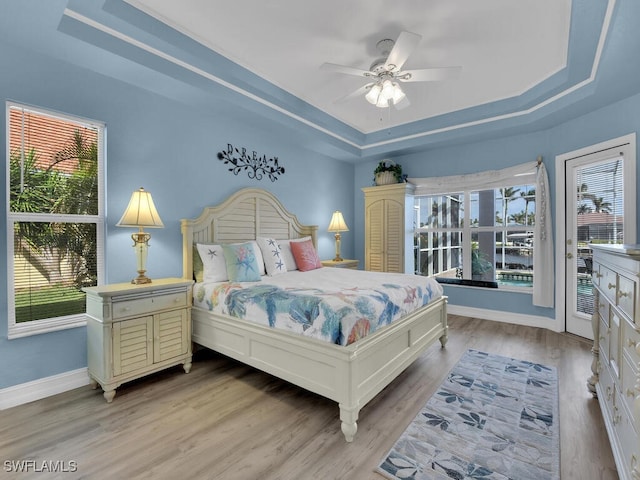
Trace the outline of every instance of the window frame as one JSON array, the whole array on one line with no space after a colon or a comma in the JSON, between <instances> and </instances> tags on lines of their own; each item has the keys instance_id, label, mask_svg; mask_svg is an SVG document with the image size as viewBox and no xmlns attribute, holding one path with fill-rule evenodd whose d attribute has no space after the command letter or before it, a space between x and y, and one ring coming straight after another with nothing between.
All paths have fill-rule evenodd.
<instances>
[{"instance_id":1,"label":"window frame","mask_svg":"<svg viewBox=\"0 0 640 480\"><path fill-rule=\"evenodd\" d=\"M10 101L6 101L5 109L6 121L6 156L5 161L6 183L5 187L6 210L7 272L7 305L8 339L12 339L67 329L80 327L86 325L86 318L84 312L76 314L52 318L33 320L26 322L17 323L15 317L14 258L14 222L34 222L91 223L96 225L96 255L97 281L98 285L103 284L105 276L104 260L105 244L105 203L106 125L102 122L20 103ZM96 129L98 133L98 215L83 215L28 213L11 212L10 205L10 188L11 184L10 171L10 109L18 109L35 114L65 121L81 124Z\"/></svg>"},{"instance_id":2,"label":"window frame","mask_svg":"<svg viewBox=\"0 0 640 480\"><path fill-rule=\"evenodd\" d=\"M414 234L418 236L422 233L429 233L446 234L459 233L462 239L460 247L455 247L461 249L462 265L472 265L472 245L474 241L474 234L478 234L483 232L496 234L498 233L519 232L523 230L529 230L533 233L534 225L501 225L471 226L471 195L483 191L494 191L514 187L531 187L536 182L523 182L515 176L512 180L506 182L500 187L483 188L471 183L466 186L449 191L429 194L425 193L415 195L416 202L419 198L432 197L462 196L462 209L464 213L460 220L462 227L435 227L428 225L421 227L418 219L416 220ZM459 285L486 288L497 288L489 285L493 282L484 280L472 281L472 269L463 269L463 276ZM499 291L512 291L529 294L533 294L533 286L500 285L496 274L494 280ZM421 272L421 267L416 264L416 272ZM415 249L421 250L419 242ZM450 285L456 285L456 283L446 283Z\"/></svg>"}]
</instances>

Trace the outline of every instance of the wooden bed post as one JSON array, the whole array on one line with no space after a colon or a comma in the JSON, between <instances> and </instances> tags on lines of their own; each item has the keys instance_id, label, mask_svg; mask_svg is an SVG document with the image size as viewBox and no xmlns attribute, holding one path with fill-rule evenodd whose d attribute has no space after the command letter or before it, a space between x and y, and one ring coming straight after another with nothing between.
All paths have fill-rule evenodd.
<instances>
[{"instance_id":1,"label":"wooden bed post","mask_svg":"<svg viewBox=\"0 0 640 480\"><path fill-rule=\"evenodd\" d=\"M347 442L351 442L353 441L357 431L357 423L359 412L359 407L348 407L343 404L339 404L340 412L341 425L341 429L344 435Z\"/></svg>"}]
</instances>

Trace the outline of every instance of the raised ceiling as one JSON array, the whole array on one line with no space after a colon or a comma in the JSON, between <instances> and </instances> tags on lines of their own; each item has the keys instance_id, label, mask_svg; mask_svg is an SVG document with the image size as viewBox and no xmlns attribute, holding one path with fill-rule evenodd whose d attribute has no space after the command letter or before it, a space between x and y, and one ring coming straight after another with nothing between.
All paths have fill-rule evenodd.
<instances>
[{"instance_id":1,"label":"raised ceiling","mask_svg":"<svg viewBox=\"0 0 640 480\"><path fill-rule=\"evenodd\" d=\"M566 68L571 16L571 0L453 0L330 0L316 1L282 0L270 1L238 0L231 2L224 0L129 0L129 3L297 97L366 134L393 125L404 124L521 95ZM451 66L462 66L460 78L439 82L402 83L411 105L401 110L378 108L366 102L363 96L341 103L336 101L367 83L367 79L320 70L320 64L330 62L366 70L379 55L375 45L382 39L396 39L402 30L420 34L422 39L405 64L405 69Z\"/></svg>"},{"instance_id":2,"label":"raised ceiling","mask_svg":"<svg viewBox=\"0 0 640 480\"><path fill-rule=\"evenodd\" d=\"M233 118L260 133L275 136L335 159L358 162L449 145L547 129L640 92L640 63L633 61L640 49L640 1L636 0L351 0L347 1L253 0L180 0L39 0L35 9L30 1L12 0L3 2L3 13L0 17L0 39L131 84L221 118ZM320 70L325 61L366 70L378 55L375 44L384 37L395 39L403 30L423 36L404 66L409 69L446 66L462 66L460 78L442 82L402 83L412 105L402 110L377 108L358 97L344 103L334 102L364 84L360 78Z\"/></svg>"}]
</instances>

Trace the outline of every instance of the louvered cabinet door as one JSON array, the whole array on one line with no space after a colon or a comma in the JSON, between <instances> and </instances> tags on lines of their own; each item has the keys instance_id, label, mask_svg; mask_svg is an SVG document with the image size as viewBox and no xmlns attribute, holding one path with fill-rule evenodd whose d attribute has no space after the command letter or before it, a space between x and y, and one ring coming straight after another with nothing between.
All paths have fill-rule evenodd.
<instances>
[{"instance_id":1,"label":"louvered cabinet door","mask_svg":"<svg viewBox=\"0 0 640 480\"><path fill-rule=\"evenodd\" d=\"M405 232L404 225L404 205L392 200L385 201L385 223L384 233L385 253L384 257L385 261L385 272L400 273L404 273L404 245L405 241L404 236Z\"/></svg>"},{"instance_id":2,"label":"louvered cabinet door","mask_svg":"<svg viewBox=\"0 0 640 480\"><path fill-rule=\"evenodd\" d=\"M190 339L186 310L178 310L159 314L154 316L154 348L153 357L155 362L160 362L184 355L189 350L189 337Z\"/></svg>"},{"instance_id":3,"label":"louvered cabinet door","mask_svg":"<svg viewBox=\"0 0 640 480\"><path fill-rule=\"evenodd\" d=\"M366 227L367 229L365 237L366 246L365 251L365 269L369 271L383 272L385 268L385 258L384 260L385 244L384 240L385 232L384 224L385 216L385 200L378 200L366 208Z\"/></svg>"},{"instance_id":4,"label":"louvered cabinet door","mask_svg":"<svg viewBox=\"0 0 640 480\"><path fill-rule=\"evenodd\" d=\"M124 374L146 369L153 364L153 316L147 316L130 320L113 323L113 373L114 377Z\"/></svg>"}]
</instances>

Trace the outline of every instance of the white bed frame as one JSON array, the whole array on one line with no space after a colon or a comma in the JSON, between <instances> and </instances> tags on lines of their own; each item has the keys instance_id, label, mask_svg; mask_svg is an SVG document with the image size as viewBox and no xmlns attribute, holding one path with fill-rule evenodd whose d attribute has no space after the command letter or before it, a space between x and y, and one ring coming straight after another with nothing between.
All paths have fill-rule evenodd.
<instances>
[{"instance_id":1,"label":"white bed frame","mask_svg":"<svg viewBox=\"0 0 640 480\"><path fill-rule=\"evenodd\" d=\"M444 348L447 340L447 327L446 296L434 302L348 346L332 344L259 325L229 316L216 314L196 307L192 309L192 341L308 390L338 402L340 410L341 428L347 442L352 442L357 430L358 411L438 339ZM182 219L181 225L183 237L183 277L193 279L193 245L200 242L231 243L252 240L259 236L283 239L310 236L317 247L317 226L305 226L300 224L295 216L287 212L279 201L269 192L259 189L242 189L217 206L205 208L197 219Z\"/></svg>"}]
</instances>

